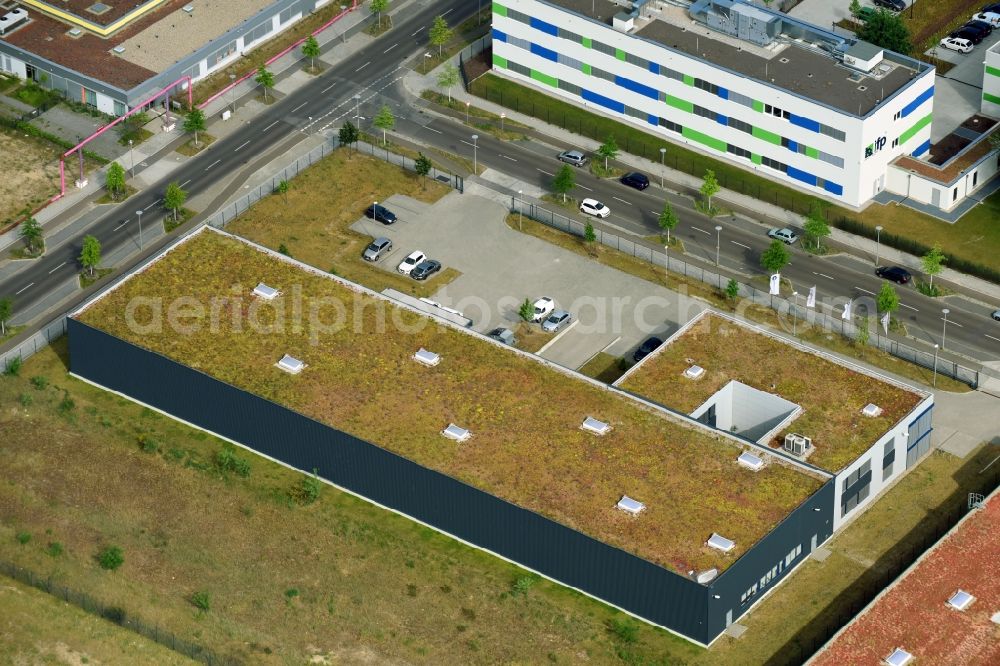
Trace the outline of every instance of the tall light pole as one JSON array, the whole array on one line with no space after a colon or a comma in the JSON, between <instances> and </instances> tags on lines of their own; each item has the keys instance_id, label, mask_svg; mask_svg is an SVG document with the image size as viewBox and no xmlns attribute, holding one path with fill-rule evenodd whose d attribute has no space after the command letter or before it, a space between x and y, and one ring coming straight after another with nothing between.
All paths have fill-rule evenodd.
<instances>
[{"instance_id":1,"label":"tall light pole","mask_svg":"<svg viewBox=\"0 0 1000 666\"><path fill-rule=\"evenodd\" d=\"M144 211L140 210L137 210L136 213L138 219L139 239L139 248L141 252L143 245L142 238L142 234L141 217Z\"/></svg>"},{"instance_id":2,"label":"tall light pole","mask_svg":"<svg viewBox=\"0 0 1000 666\"><path fill-rule=\"evenodd\" d=\"M360 105L361 95L357 93L354 97L356 104L356 125L360 132Z\"/></svg>"},{"instance_id":3,"label":"tall light pole","mask_svg":"<svg viewBox=\"0 0 1000 666\"><path fill-rule=\"evenodd\" d=\"M522 229L523 217L523 201L521 201L522 193L523 195L523 190L518 190L518 201L519 223L519 231L523 230Z\"/></svg>"},{"instance_id":4,"label":"tall light pole","mask_svg":"<svg viewBox=\"0 0 1000 666\"><path fill-rule=\"evenodd\" d=\"M715 265L718 267L720 263L720 251L721 233L722 227L716 224L715 229L717 233L716 256Z\"/></svg>"},{"instance_id":5,"label":"tall light pole","mask_svg":"<svg viewBox=\"0 0 1000 666\"><path fill-rule=\"evenodd\" d=\"M877 235L876 244L876 248L875 265L877 268L879 264L880 246L880 234L883 229L881 225L875 227Z\"/></svg>"},{"instance_id":6,"label":"tall light pole","mask_svg":"<svg viewBox=\"0 0 1000 666\"><path fill-rule=\"evenodd\" d=\"M231 97L231 113L235 114L235 83L236 75L231 73L229 77L231 83L230 87Z\"/></svg>"},{"instance_id":7,"label":"tall light pole","mask_svg":"<svg viewBox=\"0 0 1000 666\"><path fill-rule=\"evenodd\" d=\"M798 292L793 290L792 299L792 307L791 307L793 318L793 336L797 336L797 326L796 303Z\"/></svg>"},{"instance_id":8,"label":"tall light pole","mask_svg":"<svg viewBox=\"0 0 1000 666\"><path fill-rule=\"evenodd\" d=\"M661 189L665 188L664 187L664 178L665 162L665 158L666 148L662 146L659 150L661 157Z\"/></svg>"},{"instance_id":9,"label":"tall light pole","mask_svg":"<svg viewBox=\"0 0 1000 666\"><path fill-rule=\"evenodd\" d=\"M947 307L942 309L943 316L942 339L941 344L941 348L944 349L946 341L946 329L948 321L947 318L950 311Z\"/></svg>"},{"instance_id":10,"label":"tall light pole","mask_svg":"<svg viewBox=\"0 0 1000 666\"><path fill-rule=\"evenodd\" d=\"M504 120L506 116L505 112L501 112L500 117L500 123L501 135L504 131Z\"/></svg>"},{"instance_id":11,"label":"tall light pole","mask_svg":"<svg viewBox=\"0 0 1000 666\"><path fill-rule=\"evenodd\" d=\"M466 101L466 123L469 124L470 122L469 114L470 110L471 103L470 101Z\"/></svg>"},{"instance_id":12,"label":"tall light pole","mask_svg":"<svg viewBox=\"0 0 1000 666\"><path fill-rule=\"evenodd\" d=\"M667 283L669 278L669 245L665 244L664 246L665 252L665 283Z\"/></svg>"},{"instance_id":13,"label":"tall light pole","mask_svg":"<svg viewBox=\"0 0 1000 666\"><path fill-rule=\"evenodd\" d=\"M479 138L477 134L473 134L471 137L473 141L474 153L474 175L478 175L478 168L477 153L478 145L477 143Z\"/></svg>"},{"instance_id":14,"label":"tall light pole","mask_svg":"<svg viewBox=\"0 0 1000 666\"><path fill-rule=\"evenodd\" d=\"M934 343L934 360L933 375L932 386L936 387L936 379L938 359L938 353L939 345Z\"/></svg>"},{"instance_id":15,"label":"tall light pole","mask_svg":"<svg viewBox=\"0 0 1000 666\"><path fill-rule=\"evenodd\" d=\"M130 178L134 180L134 168L133 145L133 140L129 138L128 142L129 146L130 162Z\"/></svg>"}]
</instances>

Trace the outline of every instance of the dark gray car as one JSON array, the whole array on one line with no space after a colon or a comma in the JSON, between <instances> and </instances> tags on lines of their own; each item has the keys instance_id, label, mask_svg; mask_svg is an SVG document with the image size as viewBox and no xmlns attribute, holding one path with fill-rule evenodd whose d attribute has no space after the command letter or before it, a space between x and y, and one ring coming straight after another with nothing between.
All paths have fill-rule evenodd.
<instances>
[{"instance_id":1,"label":"dark gray car","mask_svg":"<svg viewBox=\"0 0 1000 666\"><path fill-rule=\"evenodd\" d=\"M426 279L437 272L442 268L441 263L436 260L425 260L419 264L411 271L410 275L413 279L421 281Z\"/></svg>"},{"instance_id":2,"label":"dark gray car","mask_svg":"<svg viewBox=\"0 0 1000 666\"><path fill-rule=\"evenodd\" d=\"M379 237L374 240L366 249L363 254L363 259L372 262L378 261L381 257L390 252L392 248L392 243L390 239L385 237Z\"/></svg>"},{"instance_id":3,"label":"dark gray car","mask_svg":"<svg viewBox=\"0 0 1000 666\"><path fill-rule=\"evenodd\" d=\"M587 156L582 151L576 150L568 150L559 154L558 158L559 160L577 167L581 167L587 164L588 160Z\"/></svg>"}]
</instances>

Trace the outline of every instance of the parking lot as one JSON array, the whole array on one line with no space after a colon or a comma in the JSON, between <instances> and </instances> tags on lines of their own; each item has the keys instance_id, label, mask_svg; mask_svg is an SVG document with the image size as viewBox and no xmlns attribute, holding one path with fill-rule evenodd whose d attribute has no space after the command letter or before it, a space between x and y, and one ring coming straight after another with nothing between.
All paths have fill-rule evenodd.
<instances>
[{"instance_id":1,"label":"parking lot","mask_svg":"<svg viewBox=\"0 0 1000 666\"><path fill-rule=\"evenodd\" d=\"M413 250L420 250L446 267L455 268L463 274L431 296L433 300L460 311L472 320L474 329L484 333L499 325L514 329L520 321L518 309L526 298L532 301L544 295L554 299L557 307L571 311L575 322L557 333L541 352L544 358L575 369L602 350L615 355L629 355L647 336L668 334L703 308L701 303L507 227L504 221L507 210L495 202L472 195L453 193L431 206L403 197L391 197L383 203L401 218L391 227L361 219L353 228L374 237L385 236L393 241L393 251L379 260L376 265L391 271Z\"/></svg>"}]
</instances>

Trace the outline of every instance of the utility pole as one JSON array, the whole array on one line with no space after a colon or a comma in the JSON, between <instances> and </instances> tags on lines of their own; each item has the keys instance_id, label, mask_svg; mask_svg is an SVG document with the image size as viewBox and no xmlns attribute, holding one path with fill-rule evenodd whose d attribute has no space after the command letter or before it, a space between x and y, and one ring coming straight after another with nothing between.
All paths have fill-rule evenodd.
<instances>
[{"instance_id":1,"label":"utility pole","mask_svg":"<svg viewBox=\"0 0 1000 666\"><path fill-rule=\"evenodd\" d=\"M136 213L138 219L139 241L139 248L141 252L143 246L142 237L142 232L141 217L144 211L140 210L137 210Z\"/></svg>"}]
</instances>

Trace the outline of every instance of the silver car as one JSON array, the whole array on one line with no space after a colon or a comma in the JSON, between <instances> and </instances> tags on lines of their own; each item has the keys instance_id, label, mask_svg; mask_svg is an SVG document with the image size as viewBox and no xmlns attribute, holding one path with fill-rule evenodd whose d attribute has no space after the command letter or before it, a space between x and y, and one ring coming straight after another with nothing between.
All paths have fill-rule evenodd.
<instances>
[{"instance_id":1,"label":"silver car","mask_svg":"<svg viewBox=\"0 0 1000 666\"><path fill-rule=\"evenodd\" d=\"M390 252L392 248L392 243L390 239L385 237L379 237L374 240L366 249L363 254L363 259L372 262L378 261L382 256Z\"/></svg>"},{"instance_id":2,"label":"silver car","mask_svg":"<svg viewBox=\"0 0 1000 666\"><path fill-rule=\"evenodd\" d=\"M581 167L587 164L588 160L587 156L582 151L576 150L570 150L562 152L558 155L558 159L563 162L570 164L574 166Z\"/></svg>"},{"instance_id":3,"label":"silver car","mask_svg":"<svg viewBox=\"0 0 1000 666\"><path fill-rule=\"evenodd\" d=\"M547 332L556 332L568 324L572 319L572 315L567 311L560 309L556 309L542 324L542 329Z\"/></svg>"}]
</instances>

